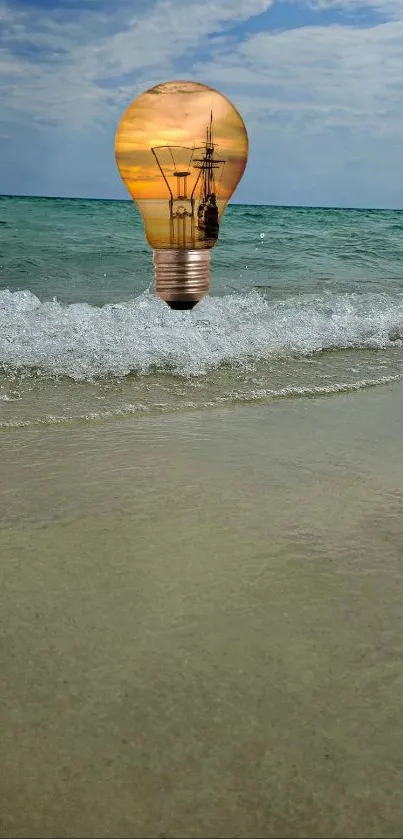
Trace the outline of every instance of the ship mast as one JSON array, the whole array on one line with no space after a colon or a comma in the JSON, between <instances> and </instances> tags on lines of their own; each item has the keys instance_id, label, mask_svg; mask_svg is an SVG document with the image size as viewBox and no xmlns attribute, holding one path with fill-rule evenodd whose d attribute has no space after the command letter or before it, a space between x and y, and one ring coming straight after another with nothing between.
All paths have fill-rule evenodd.
<instances>
[{"instance_id":1,"label":"ship mast","mask_svg":"<svg viewBox=\"0 0 403 839\"><path fill-rule=\"evenodd\" d=\"M212 111L211 109L210 123L206 128L206 149L205 156L206 160L205 165L205 175L203 181L203 187L202 200L206 200L208 195L214 192L214 187L213 158L214 150L212 124Z\"/></svg>"},{"instance_id":2,"label":"ship mast","mask_svg":"<svg viewBox=\"0 0 403 839\"><path fill-rule=\"evenodd\" d=\"M200 170L201 181L200 200L201 204L205 204L210 196L215 193L215 183L214 170L218 169L226 161L214 158L215 145L214 145L212 124L213 118L213 113L211 109L210 122L206 128L206 139L204 149L204 154L202 158L196 158L193 165Z\"/></svg>"}]
</instances>

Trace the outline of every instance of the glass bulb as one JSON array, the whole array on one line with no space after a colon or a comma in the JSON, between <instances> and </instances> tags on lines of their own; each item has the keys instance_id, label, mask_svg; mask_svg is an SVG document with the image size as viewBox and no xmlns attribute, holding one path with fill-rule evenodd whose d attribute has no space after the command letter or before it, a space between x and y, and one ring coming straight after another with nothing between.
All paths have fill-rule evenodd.
<instances>
[{"instance_id":1,"label":"glass bulb","mask_svg":"<svg viewBox=\"0 0 403 839\"><path fill-rule=\"evenodd\" d=\"M238 111L224 95L202 84L186 81L174 81L158 85L137 97L123 115L117 129L115 145L116 162L121 176L143 219L147 241L154 250L155 287L157 294L173 308L184 309L193 307L208 291L210 279L210 250L217 241L221 216L243 174L247 162L248 138L244 123Z\"/></svg>"}]
</instances>

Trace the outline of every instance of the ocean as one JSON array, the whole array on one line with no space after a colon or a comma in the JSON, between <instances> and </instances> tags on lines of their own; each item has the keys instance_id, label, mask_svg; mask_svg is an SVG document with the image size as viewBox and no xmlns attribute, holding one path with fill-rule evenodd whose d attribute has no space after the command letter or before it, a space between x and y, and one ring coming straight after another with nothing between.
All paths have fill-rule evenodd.
<instances>
[{"instance_id":1,"label":"ocean","mask_svg":"<svg viewBox=\"0 0 403 839\"><path fill-rule=\"evenodd\" d=\"M0 641L2 755L0 763L0 837L119 839L304 839L373 839L402 836L403 547L402 424L403 408L403 217L401 212L241 206L229 206L213 256L211 294L190 312L173 311L153 294L151 258L135 208L128 202L6 198L0 200Z\"/></svg>"},{"instance_id":2,"label":"ocean","mask_svg":"<svg viewBox=\"0 0 403 839\"><path fill-rule=\"evenodd\" d=\"M0 422L3 427L36 422L46 423L153 411L162 412L222 404L324 394L358 389L399 379L402 375L401 344L403 333L403 214L397 211L292 208L232 205L226 212L218 245L214 248L210 295L190 312L172 312L153 292L151 251L145 242L141 220L132 202L23 198L4 197L0 202Z\"/></svg>"}]
</instances>

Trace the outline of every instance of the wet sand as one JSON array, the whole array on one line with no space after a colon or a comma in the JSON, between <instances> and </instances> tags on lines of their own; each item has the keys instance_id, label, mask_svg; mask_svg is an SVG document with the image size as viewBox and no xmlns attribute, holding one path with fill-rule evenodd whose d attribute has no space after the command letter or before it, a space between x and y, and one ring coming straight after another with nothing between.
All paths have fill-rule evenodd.
<instances>
[{"instance_id":1,"label":"wet sand","mask_svg":"<svg viewBox=\"0 0 403 839\"><path fill-rule=\"evenodd\" d=\"M400 837L403 832L403 735L401 719L403 680L403 598L402 447L403 387L395 386L315 400L297 400L164 416L3 431L0 436L0 498L2 733L0 836L9 837Z\"/></svg>"}]
</instances>

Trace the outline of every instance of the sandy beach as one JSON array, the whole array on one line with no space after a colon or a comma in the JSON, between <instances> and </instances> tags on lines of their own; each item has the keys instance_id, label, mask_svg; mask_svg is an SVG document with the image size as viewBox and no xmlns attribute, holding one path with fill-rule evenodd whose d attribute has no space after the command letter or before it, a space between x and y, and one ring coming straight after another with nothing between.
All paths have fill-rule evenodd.
<instances>
[{"instance_id":1,"label":"sandy beach","mask_svg":"<svg viewBox=\"0 0 403 839\"><path fill-rule=\"evenodd\" d=\"M0 439L1 484L0 497L2 730L1 837L401 837L401 792L403 776L401 727L403 556L401 427L403 387L396 385L327 398L290 400L150 417L3 430Z\"/></svg>"}]
</instances>

